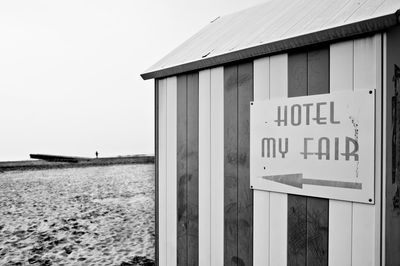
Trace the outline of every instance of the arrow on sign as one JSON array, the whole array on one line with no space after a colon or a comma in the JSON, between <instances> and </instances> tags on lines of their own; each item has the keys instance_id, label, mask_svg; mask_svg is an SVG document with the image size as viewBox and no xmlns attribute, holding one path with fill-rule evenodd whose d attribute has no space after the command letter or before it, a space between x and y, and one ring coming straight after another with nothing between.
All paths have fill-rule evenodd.
<instances>
[{"instance_id":1,"label":"arrow on sign","mask_svg":"<svg viewBox=\"0 0 400 266\"><path fill-rule=\"evenodd\" d=\"M323 186L342 188L355 189L362 190L362 183L350 182L327 180L309 179L303 178L303 174L299 173L297 174L276 175L264 176L260 177L267 180L268 180L299 188L302 188L304 184L310 185Z\"/></svg>"}]
</instances>

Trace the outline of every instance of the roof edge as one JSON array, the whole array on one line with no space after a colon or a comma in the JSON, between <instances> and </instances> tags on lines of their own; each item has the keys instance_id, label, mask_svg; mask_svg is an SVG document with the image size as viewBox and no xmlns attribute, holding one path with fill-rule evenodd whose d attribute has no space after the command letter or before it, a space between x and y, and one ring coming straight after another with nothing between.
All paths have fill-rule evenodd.
<instances>
[{"instance_id":1,"label":"roof edge","mask_svg":"<svg viewBox=\"0 0 400 266\"><path fill-rule=\"evenodd\" d=\"M298 36L291 38L269 43L211 57L167 68L144 73L140 76L145 80L156 78L161 78L178 74L217 66L230 63L236 61L254 58L274 54L292 49L299 48L305 46L353 37L369 33L381 31L394 26L400 23L400 10L399 10L393 14L383 16L357 22L333 28Z\"/></svg>"}]
</instances>

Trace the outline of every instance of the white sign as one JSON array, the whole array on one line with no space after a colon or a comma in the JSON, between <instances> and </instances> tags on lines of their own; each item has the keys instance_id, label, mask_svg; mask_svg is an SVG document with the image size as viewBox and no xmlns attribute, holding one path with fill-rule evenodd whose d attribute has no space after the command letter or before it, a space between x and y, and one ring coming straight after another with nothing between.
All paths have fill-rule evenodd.
<instances>
[{"instance_id":1,"label":"white sign","mask_svg":"<svg viewBox=\"0 0 400 266\"><path fill-rule=\"evenodd\" d=\"M366 203L374 204L375 170L375 133L375 95L373 91L365 91L349 92L259 101L251 102L250 139L250 163L251 185L253 189L263 190Z\"/></svg>"}]
</instances>

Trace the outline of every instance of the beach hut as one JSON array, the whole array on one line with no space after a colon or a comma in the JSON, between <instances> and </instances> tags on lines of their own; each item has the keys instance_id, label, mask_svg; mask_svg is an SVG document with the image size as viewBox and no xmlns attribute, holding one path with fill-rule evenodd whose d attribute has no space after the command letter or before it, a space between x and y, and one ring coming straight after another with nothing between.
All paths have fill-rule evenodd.
<instances>
[{"instance_id":1,"label":"beach hut","mask_svg":"<svg viewBox=\"0 0 400 266\"><path fill-rule=\"evenodd\" d=\"M188 265L220 266L225 265L339 265L400 265L400 53L400 0L273 0L258 6L215 19L200 31L142 74L143 79L155 79L156 149L156 256L159 266Z\"/></svg>"}]
</instances>

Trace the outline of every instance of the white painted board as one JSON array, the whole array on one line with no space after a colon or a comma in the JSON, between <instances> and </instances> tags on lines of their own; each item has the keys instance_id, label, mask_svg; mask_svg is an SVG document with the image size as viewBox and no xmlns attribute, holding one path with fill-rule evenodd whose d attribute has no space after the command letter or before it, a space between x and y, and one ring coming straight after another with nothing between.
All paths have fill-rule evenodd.
<instances>
[{"instance_id":1,"label":"white painted board","mask_svg":"<svg viewBox=\"0 0 400 266\"><path fill-rule=\"evenodd\" d=\"M254 215L253 220L253 262L254 265L269 265L270 255L269 253L270 249L269 242L270 244L270 192L257 190L254 190L253 199L253 211ZM270 57L265 57L255 60L254 61L254 100L264 100L269 99L270 91Z\"/></svg>"},{"instance_id":2,"label":"white painted board","mask_svg":"<svg viewBox=\"0 0 400 266\"><path fill-rule=\"evenodd\" d=\"M376 177L375 181L375 205L371 206L353 203L353 229L352 234L353 238L352 249L352 266L380 265L380 256L381 214L381 183L382 178L380 161L381 157L381 102L382 96L381 77L382 71L381 66L381 35L377 34L370 37L354 40L354 91L366 91L372 89L376 89L376 117L377 117L375 130L376 134L375 151L376 156L375 173Z\"/></svg>"},{"instance_id":3,"label":"white painted board","mask_svg":"<svg viewBox=\"0 0 400 266\"><path fill-rule=\"evenodd\" d=\"M255 189L280 192L310 196L368 203L374 203L375 184L374 175L374 161L375 95L373 89L353 92L348 92L281 99L277 99L251 102L251 136L250 151L252 160L250 164L251 178L251 186Z\"/></svg>"},{"instance_id":4,"label":"white painted board","mask_svg":"<svg viewBox=\"0 0 400 266\"><path fill-rule=\"evenodd\" d=\"M177 261L177 193L177 120L177 76L166 78L166 97L167 102L166 111L167 115L166 120L166 184L166 232L167 252L166 257L167 261L167 265L176 265Z\"/></svg>"},{"instance_id":5,"label":"white painted board","mask_svg":"<svg viewBox=\"0 0 400 266\"><path fill-rule=\"evenodd\" d=\"M167 133L167 83L166 79L160 79L158 89L158 104L159 112L158 116L159 122L159 129L158 140L159 144L158 149L159 164L158 175L159 180L158 185L158 196L159 200L158 211L158 236L159 252L158 256L159 262L159 266L167 266L167 199Z\"/></svg>"},{"instance_id":6,"label":"white painted board","mask_svg":"<svg viewBox=\"0 0 400 266\"><path fill-rule=\"evenodd\" d=\"M210 210L211 214L210 221L211 226L210 230L211 236L211 246L210 250L211 262L210 266L218 266L223 265L224 257L224 104L224 84L223 67L219 67L211 69L211 74L210 81L211 81L210 92L210 156L211 202Z\"/></svg>"},{"instance_id":7,"label":"white painted board","mask_svg":"<svg viewBox=\"0 0 400 266\"><path fill-rule=\"evenodd\" d=\"M211 186L210 151L211 147L210 122L211 112L210 85L211 71L208 69L199 72L199 218L199 266L210 266L211 262L210 253L211 249Z\"/></svg>"},{"instance_id":8,"label":"white painted board","mask_svg":"<svg viewBox=\"0 0 400 266\"><path fill-rule=\"evenodd\" d=\"M270 232L269 245L269 264L265 264L263 265L278 266L283 266L287 265L287 234L288 230L287 226L288 202L288 194L272 192L271 191L269 204L270 208L269 219ZM278 54L270 57L270 76L269 81L270 95L270 99L287 98L288 96L288 54Z\"/></svg>"},{"instance_id":9,"label":"white painted board","mask_svg":"<svg viewBox=\"0 0 400 266\"><path fill-rule=\"evenodd\" d=\"M352 230L353 208L353 202L340 201L331 199L329 202L329 238L328 249L329 258L328 265L333 266L351 266L352 260ZM335 93L339 91L353 91L354 81L353 82L354 68L354 40L335 43L330 45L330 93Z\"/></svg>"}]
</instances>

